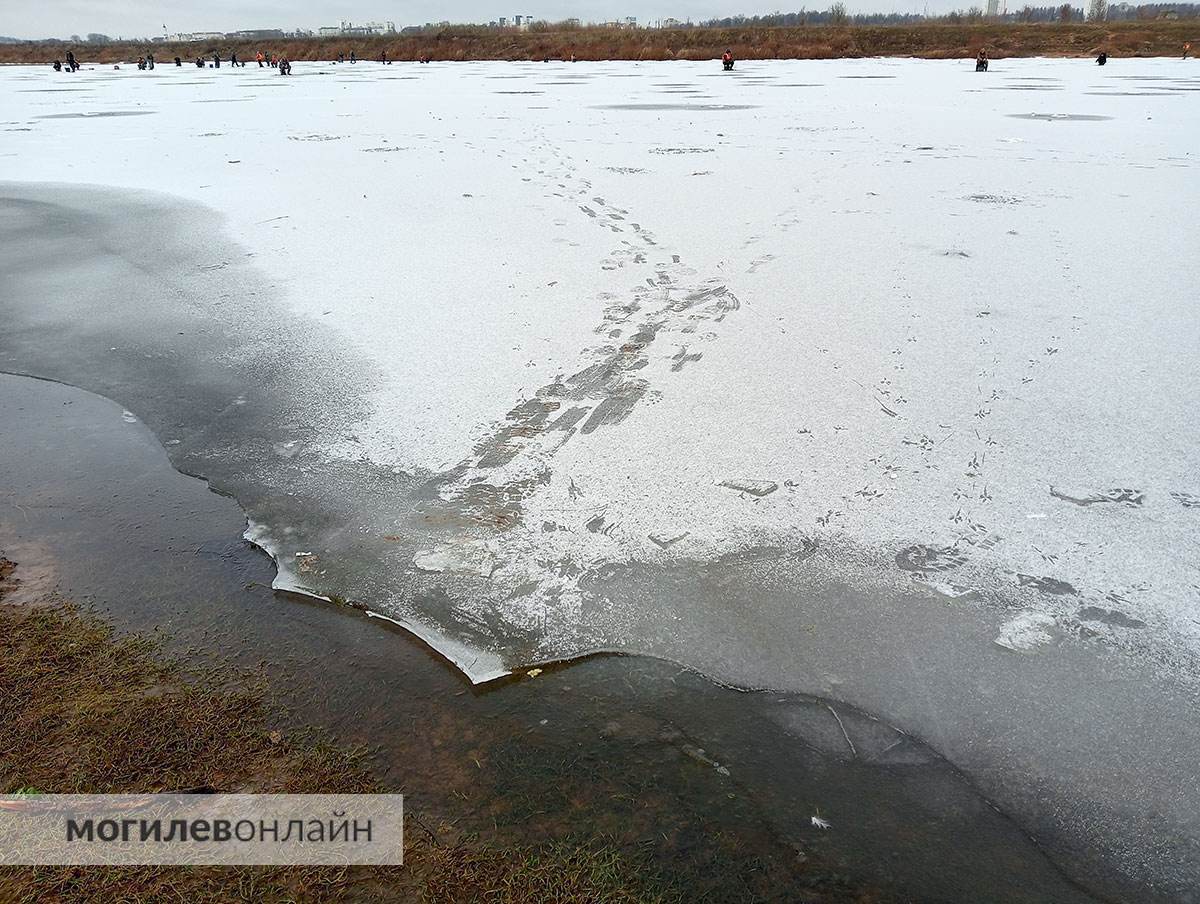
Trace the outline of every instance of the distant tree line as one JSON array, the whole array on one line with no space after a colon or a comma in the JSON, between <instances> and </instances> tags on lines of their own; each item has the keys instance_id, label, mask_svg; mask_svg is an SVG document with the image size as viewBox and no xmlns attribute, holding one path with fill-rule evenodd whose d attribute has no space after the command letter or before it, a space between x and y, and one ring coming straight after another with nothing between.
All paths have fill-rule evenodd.
<instances>
[{"instance_id":1,"label":"distant tree line","mask_svg":"<svg viewBox=\"0 0 1200 904\"><path fill-rule=\"evenodd\" d=\"M1123 4L1109 5L1106 0L1090 0L1087 8L1070 4L1041 7L1026 6L990 18L979 6L935 16L907 13L848 14L845 3L835 2L827 9L750 16L740 15L707 20L682 27L712 27L729 28L752 27L795 27L809 25L907 25L931 21L955 24L987 21L1004 22L1044 22L1121 21L1200 17L1200 3L1159 3L1135 5Z\"/></svg>"}]
</instances>

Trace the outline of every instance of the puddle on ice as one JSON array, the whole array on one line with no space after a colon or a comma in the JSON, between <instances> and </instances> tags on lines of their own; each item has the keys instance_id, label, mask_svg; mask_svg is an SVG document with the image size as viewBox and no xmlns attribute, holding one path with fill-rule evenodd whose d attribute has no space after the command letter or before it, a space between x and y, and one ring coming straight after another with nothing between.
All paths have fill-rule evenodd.
<instances>
[{"instance_id":1,"label":"puddle on ice","mask_svg":"<svg viewBox=\"0 0 1200 904\"><path fill-rule=\"evenodd\" d=\"M625 103L623 104L613 104L593 105L591 109L612 110L645 111L649 112L664 111L705 112L722 112L757 109L759 105L747 104L681 104L659 103Z\"/></svg>"},{"instance_id":2,"label":"puddle on ice","mask_svg":"<svg viewBox=\"0 0 1200 904\"><path fill-rule=\"evenodd\" d=\"M142 116L158 112L153 110L119 110L117 111L75 112L67 113L43 114L34 117L40 119L77 119Z\"/></svg>"},{"instance_id":3,"label":"puddle on ice","mask_svg":"<svg viewBox=\"0 0 1200 904\"><path fill-rule=\"evenodd\" d=\"M1011 118L1044 121L1086 121L1090 122L1111 120L1115 117L1106 115L1094 114L1050 113L1014 113L1006 115Z\"/></svg>"}]
</instances>

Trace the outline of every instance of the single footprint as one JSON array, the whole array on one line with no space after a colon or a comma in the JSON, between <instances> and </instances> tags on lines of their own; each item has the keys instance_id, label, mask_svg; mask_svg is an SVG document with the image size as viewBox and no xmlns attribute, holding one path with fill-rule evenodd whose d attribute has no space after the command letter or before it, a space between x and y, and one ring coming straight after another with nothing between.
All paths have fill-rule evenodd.
<instances>
[{"instance_id":1,"label":"single footprint","mask_svg":"<svg viewBox=\"0 0 1200 904\"><path fill-rule=\"evenodd\" d=\"M967 561L966 555L955 547L936 547L919 544L904 549L896 554L896 563L902 570L923 573L944 572L964 565Z\"/></svg>"}]
</instances>

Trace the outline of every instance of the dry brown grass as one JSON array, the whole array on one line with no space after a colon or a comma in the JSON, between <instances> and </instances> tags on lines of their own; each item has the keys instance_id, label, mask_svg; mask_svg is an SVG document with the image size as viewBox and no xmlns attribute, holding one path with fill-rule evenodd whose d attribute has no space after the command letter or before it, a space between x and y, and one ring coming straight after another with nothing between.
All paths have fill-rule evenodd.
<instances>
[{"instance_id":1,"label":"dry brown grass","mask_svg":"<svg viewBox=\"0 0 1200 904\"><path fill-rule=\"evenodd\" d=\"M261 681L223 668L197 673L166 657L156 643L144 637L118 637L101 619L64 604L27 608L3 604L2 597L15 581L10 563L0 557L0 794L32 789L43 792L139 792L206 788L241 792L350 793L382 790L363 764L363 751L342 749L322 737L295 737L277 729ZM0 902L217 902L352 901L507 902L674 902L681 896L639 863L600 839L500 849L458 836L434 818L411 813L404 868L0 868Z\"/></svg>"},{"instance_id":2,"label":"dry brown grass","mask_svg":"<svg viewBox=\"0 0 1200 904\"><path fill-rule=\"evenodd\" d=\"M224 41L189 44L117 44L74 48L84 63L112 63L130 61L150 51L160 63L179 55L186 61L218 52L225 61L234 50L252 66L256 49L284 54L294 61L330 60L353 50L362 61L375 61L384 50L393 61L411 61L426 56L434 60L537 60L575 56L582 60L628 60L715 59L729 46L740 59L906 56L926 58L973 57L979 48L986 47L993 58L1032 56L1088 56L1105 49L1111 56L1177 56L1187 41L1200 45L1200 20L1156 20L1112 23L954 24L944 23L886 26L833 26L635 30L595 28L503 32L461 26L414 36L287 40L272 42ZM26 44L0 46L0 63L48 63L64 56L68 45Z\"/></svg>"}]
</instances>

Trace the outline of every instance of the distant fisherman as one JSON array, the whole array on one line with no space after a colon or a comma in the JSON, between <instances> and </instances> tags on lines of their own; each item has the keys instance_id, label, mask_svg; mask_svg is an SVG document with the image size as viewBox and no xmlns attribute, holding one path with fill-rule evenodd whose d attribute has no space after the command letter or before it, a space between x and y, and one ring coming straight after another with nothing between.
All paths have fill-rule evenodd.
<instances>
[{"instance_id":1,"label":"distant fisherman","mask_svg":"<svg viewBox=\"0 0 1200 904\"><path fill-rule=\"evenodd\" d=\"M61 72L62 68L62 62L56 59L53 63L53 69L57 72Z\"/></svg>"},{"instance_id":2,"label":"distant fisherman","mask_svg":"<svg viewBox=\"0 0 1200 904\"><path fill-rule=\"evenodd\" d=\"M154 69L155 63L153 55L149 54L147 57L147 67L150 71Z\"/></svg>"},{"instance_id":3,"label":"distant fisherman","mask_svg":"<svg viewBox=\"0 0 1200 904\"><path fill-rule=\"evenodd\" d=\"M182 61L181 57L177 56L173 59L176 67L182 67Z\"/></svg>"},{"instance_id":4,"label":"distant fisherman","mask_svg":"<svg viewBox=\"0 0 1200 904\"><path fill-rule=\"evenodd\" d=\"M727 49L723 54L721 58L724 71L730 71L734 69L734 58L730 49Z\"/></svg>"},{"instance_id":5,"label":"distant fisherman","mask_svg":"<svg viewBox=\"0 0 1200 904\"><path fill-rule=\"evenodd\" d=\"M233 68L238 66L237 53L232 51L230 59L230 64Z\"/></svg>"},{"instance_id":6,"label":"distant fisherman","mask_svg":"<svg viewBox=\"0 0 1200 904\"><path fill-rule=\"evenodd\" d=\"M282 56L278 61L277 67L280 75L290 76L291 72L291 65L286 56Z\"/></svg>"},{"instance_id":7,"label":"distant fisherman","mask_svg":"<svg viewBox=\"0 0 1200 904\"><path fill-rule=\"evenodd\" d=\"M1106 65L1107 59L1107 52L1101 52L1096 60L1097 65L1103 66Z\"/></svg>"},{"instance_id":8,"label":"distant fisherman","mask_svg":"<svg viewBox=\"0 0 1200 904\"><path fill-rule=\"evenodd\" d=\"M357 62L356 52L353 49L350 54L350 62L353 64Z\"/></svg>"},{"instance_id":9,"label":"distant fisherman","mask_svg":"<svg viewBox=\"0 0 1200 904\"><path fill-rule=\"evenodd\" d=\"M220 61L219 54L214 51L212 59L213 59L213 68L220 68Z\"/></svg>"},{"instance_id":10,"label":"distant fisherman","mask_svg":"<svg viewBox=\"0 0 1200 904\"><path fill-rule=\"evenodd\" d=\"M259 67L262 68L264 67L264 56L260 49L256 54L256 59Z\"/></svg>"},{"instance_id":11,"label":"distant fisherman","mask_svg":"<svg viewBox=\"0 0 1200 904\"><path fill-rule=\"evenodd\" d=\"M976 63L976 71L979 72L981 71L986 72L988 69L989 62L986 50L981 48L977 54Z\"/></svg>"},{"instance_id":12,"label":"distant fisherman","mask_svg":"<svg viewBox=\"0 0 1200 904\"><path fill-rule=\"evenodd\" d=\"M78 70L79 64L76 59L73 51L68 51L66 55L66 65L69 71L73 72Z\"/></svg>"}]
</instances>

